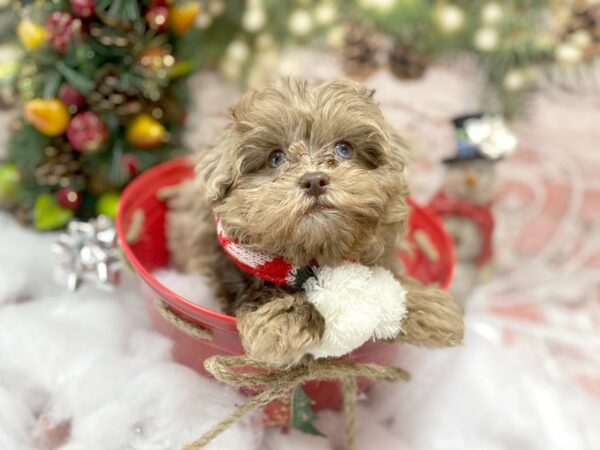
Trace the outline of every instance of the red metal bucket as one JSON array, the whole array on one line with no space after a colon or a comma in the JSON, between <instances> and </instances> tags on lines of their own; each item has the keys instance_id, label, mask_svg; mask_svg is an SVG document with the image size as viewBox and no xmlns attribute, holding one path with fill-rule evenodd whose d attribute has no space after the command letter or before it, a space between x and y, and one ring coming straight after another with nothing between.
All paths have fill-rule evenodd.
<instances>
[{"instance_id":1,"label":"red metal bucket","mask_svg":"<svg viewBox=\"0 0 600 450\"><path fill-rule=\"evenodd\" d=\"M173 354L175 360L201 373L205 373L203 365L205 359L213 355L242 354L242 349L234 317L199 306L173 292L159 282L151 273L169 265L169 258L165 237L165 214L167 210L165 203L158 198L157 193L160 189L178 184L184 180L193 176L194 172L187 159L179 159L156 166L135 179L122 194L116 225L121 245L137 276L140 290L150 312L154 326L161 333L174 341ZM409 274L425 283L435 283L447 289L451 280L455 262L452 242L440 221L430 210L417 205L411 201L411 212L408 237L411 250L400 255ZM336 383L316 380L305 385L304 390L313 401L313 409L338 408L341 403L341 394ZM213 339L208 341L193 337L174 327L159 314L154 305L159 300L165 302L172 310L189 321L212 332ZM371 362L386 365L391 362L395 354L396 346L382 342L368 342L347 357L354 361ZM125 237L136 210L143 210L145 218L139 239L132 246L126 242ZM419 234L426 234L438 258L433 262L414 242Z\"/></svg>"}]
</instances>

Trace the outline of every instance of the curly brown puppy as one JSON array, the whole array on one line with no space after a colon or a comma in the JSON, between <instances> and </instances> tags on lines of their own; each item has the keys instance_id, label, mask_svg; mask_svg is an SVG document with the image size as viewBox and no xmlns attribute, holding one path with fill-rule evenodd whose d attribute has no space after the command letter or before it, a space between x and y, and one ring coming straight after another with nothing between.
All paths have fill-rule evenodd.
<instances>
[{"instance_id":1,"label":"curly brown puppy","mask_svg":"<svg viewBox=\"0 0 600 450\"><path fill-rule=\"evenodd\" d=\"M168 219L168 240L174 263L181 270L207 274L214 279L217 294L227 312L236 315L243 346L250 357L275 366L291 365L303 358L308 348L318 343L324 333L324 320L300 288L276 285L255 277L237 267L226 254L217 239L216 216L228 235L254 249L278 255L297 266L322 265L335 266L346 261L356 261L368 266L384 266L400 278L408 291L407 300L408 315L402 326L401 340L419 345L456 345L462 341L462 311L444 291L424 287L403 278L395 255L396 245L406 226L408 209L405 201L408 191L405 175L407 149L387 124L370 91L352 82L336 80L316 87L302 81L287 80L276 86L247 93L231 111L231 122L214 147L199 156L196 177L183 185L171 201Z\"/></svg>"}]
</instances>

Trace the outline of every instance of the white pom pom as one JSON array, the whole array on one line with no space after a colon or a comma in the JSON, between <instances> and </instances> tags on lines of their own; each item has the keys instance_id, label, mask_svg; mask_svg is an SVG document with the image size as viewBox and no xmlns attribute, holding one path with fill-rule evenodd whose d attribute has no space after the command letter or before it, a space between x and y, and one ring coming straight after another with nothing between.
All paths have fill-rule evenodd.
<instances>
[{"instance_id":1,"label":"white pom pom","mask_svg":"<svg viewBox=\"0 0 600 450\"><path fill-rule=\"evenodd\" d=\"M304 286L307 297L325 319L325 329L323 337L319 345L307 351L316 357L335 357L344 355L359 347L373 337L386 339L394 337L400 332L400 323L406 312L404 289L388 270L381 268L371 268L355 263L347 263L337 267L323 267L318 270L315 278L308 279Z\"/></svg>"},{"instance_id":2,"label":"white pom pom","mask_svg":"<svg viewBox=\"0 0 600 450\"><path fill-rule=\"evenodd\" d=\"M377 292L377 299L381 309L381 314L380 321L374 332L374 339L392 339L399 335L402 330L401 323L407 314L406 299L406 292L400 283L391 272L381 267L376 267L373 272L372 282Z\"/></svg>"},{"instance_id":3,"label":"white pom pom","mask_svg":"<svg viewBox=\"0 0 600 450\"><path fill-rule=\"evenodd\" d=\"M325 331L319 346L308 351L316 357L341 356L360 346L369 339L378 323L381 311L374 300L374 296L369 282L372 276L372 271L367 267L358 264L348 263L335 268L323 267L318 270L315 278L308 279L304 286L308 299L312 303L325 319Z\"/></svg>"}]
</instances>

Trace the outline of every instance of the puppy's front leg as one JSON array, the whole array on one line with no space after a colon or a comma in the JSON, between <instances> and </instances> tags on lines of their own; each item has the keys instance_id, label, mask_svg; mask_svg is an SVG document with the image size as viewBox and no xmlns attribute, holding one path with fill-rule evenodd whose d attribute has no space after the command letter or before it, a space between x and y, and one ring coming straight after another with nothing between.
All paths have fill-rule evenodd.
<instances>
[{"instance_id":1,"label":"puppy's front leg","mask_svg":"<svg viewBox=\"0 0 600 450\"><path fill-rule=\"evenodd\" d=\"M455 346L462 343L464 330L463 315L462 309L458 306L450 294L440 289L429 287L424 287L413 281L405 278L401 281L407 290L407 315L402 324L403 331L396 340L420 346L433 347L442 347Z\"/></svg>"},{"instance_id":2,"label":"puppy's front leg","mask_svg":"<svg viewBox=\"0 0 600 450\"><path fill-rule=\"evenodd\" d=\"M304 292L290 292L281 288L273 287L255 291L248 295L236 310L236 314L238 321L238 328L246 355L255 360L276 367L283 367L290 366L300 361L306 353L307 349L319 343L323 335L325 327L324 319L311 303L307 301Z\"/></svg>"}]
</instances>

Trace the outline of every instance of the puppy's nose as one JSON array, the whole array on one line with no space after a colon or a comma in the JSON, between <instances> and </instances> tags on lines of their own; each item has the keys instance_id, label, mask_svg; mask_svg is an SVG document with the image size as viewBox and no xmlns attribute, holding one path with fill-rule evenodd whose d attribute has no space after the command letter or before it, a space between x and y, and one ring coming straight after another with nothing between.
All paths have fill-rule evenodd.
<instances>
[{"instance_id":1,"label":"puppy's nose","mask_svg":"<svg viewBox=\"0 0 600 450\"><path fill-rule=\"evenodd\" d=\"M300 187L307 193L316 197L323 194L326 190L327 185L330 183L330 179L325 173L321 172L312 172L304 175L300 178L299 183Z\"/></svg>"}]
</instances>

